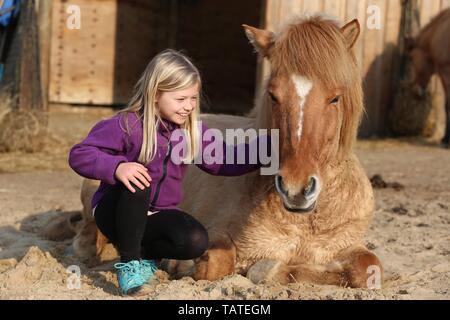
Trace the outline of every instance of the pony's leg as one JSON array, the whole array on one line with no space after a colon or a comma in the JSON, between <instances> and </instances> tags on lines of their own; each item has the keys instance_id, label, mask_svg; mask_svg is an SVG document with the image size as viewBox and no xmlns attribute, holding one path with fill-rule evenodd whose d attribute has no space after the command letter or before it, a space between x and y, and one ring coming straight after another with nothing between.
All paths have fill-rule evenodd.
<instances>
[{"instance_id":1,"label":"pony's leg","mask_svg":"<svg viewBox=\"0 0 450 320\"><path fill-rule=\"evenodd\" d=\"M168 273L175 279L179 279L186 276L192 277L196 280L208 280L213 281L225 276L231 274L235 271L236 249L229 237L209 242L210 243L209 249L199 258L192 260L163 259L159 266Z\"/></svg>"},{"instance_id":2,"label":"pony's leg","mask_svg":"<svg viewBox=\"0 0 450 320\"><path fill-rule=\"evenodd\" d=\"M251 266L248 270L246 275L253 283L258 283L264 280L272 281L284 284L296 282L308 282L318 284L332 284L341 285L343 282L342 275L343 269L338 264L331 264L327 266L308 264L288 265L279 260L267 259L263 259Z\"/></svg>"},{"instance_id":3,"label":"pony's leg","mask_svg":"<svg viewBox=\"0 0 450 320\"><path fill-rule=\"evenodd\" d=\"M92 212L91 201L93 196L99 185L99 181L87 179L84 179L81 186L80 199L83 206L82 212L83 224L82 228L78 230L75 238L73 242L73 246L75 251L78 256L84 259L96 259L102 260L102 253L105 252L109 240L103 235L97 227Z\"/></svg>"},{"instance_id":4,"label":"pony's leg","mask_svg":"<svg viewBox=\"0 0 450 320\"><path fill-rule=\"evenodd\" d=\"M446 97L446 124L445 135L442 141L444 145L450 148L450 67L447 67L440 71L440 76L444 89Z\"/></svg>"},{"instance_id":5,"label":"pony's leg","mask_svg":"<svg viewBox=\"0 0 450 320\"><path fill-rule=\"evenodd\" d=\"M374 254L363 247L354 247L341 252L335 261L327 265L313 265L309 264L291 265L286 265L280 261L272 260L263 260L255 264L248 270L247 275L253 282L257 283L262 280L271 280L285 284L293 282L309 282L317 284L322 284L343 286L357 288L380 289L383 281L383 271L382 266L379 260Z\"/></svg>"},{"instance_id":6,"label":"pony's leg","mask_svg":"<svg viewBox=\"0 0 450 320\"><path fill-rule=\"evenodd\" d=\"M162 259L159 264L159 268L165 271L174 279L180 279L186 276L192 277L195 271L195 265L194 260L184 260L166 259Z\"/></svg>"},{"instance_id":7,"label":"pony's leg","mask_svg":"<svg viewBox=\"0 0 450 320\"><path fill-rule=\"evenodd\" d=\"M220 239L211 242L208 250L199 258L195 259L195 272L193 275L194 280L206 280L213 281L235 272L236 252L236 248L232 241L228 237Z\"/></svg>"},{"instance_id":8,"label":"pony's leg","mask_svg":"<svg viewBox=\"0 0 450 320\"><path fill-rule=\"evenodd\" d=\"M109 239L105 236L103 234L96 226L97 231L96 238L96 255L99 256L104 252L106 247L109 242Z\"/></svg>"},{"instance_id":9,"label":"pony's leg","mask_svg":"<svg viewBox=\"0 0 450 320\"><path fill-rule=\"evenodd\" d=\"M53 241L62 241L73 238L76 234L78 229L78 225L82 224L82 217L81 213L76 212L69 214L62 214L57 217L53 220L48 223L40 232L42 236Z\"/></svg>"},{"instance_id":10,"label":"pony's leg","mask_svg":"<svg viewBox=\"0 0 450 320\"><path fill-rule=\"evenodd\" d=\"M98 230L94 220L84 221L80 229L77 233L73 241L72 245L76 256L84 260L90 260L97 257L97 252L100 252L97 246L97 234Z\"/></svg>"}]
</instances>

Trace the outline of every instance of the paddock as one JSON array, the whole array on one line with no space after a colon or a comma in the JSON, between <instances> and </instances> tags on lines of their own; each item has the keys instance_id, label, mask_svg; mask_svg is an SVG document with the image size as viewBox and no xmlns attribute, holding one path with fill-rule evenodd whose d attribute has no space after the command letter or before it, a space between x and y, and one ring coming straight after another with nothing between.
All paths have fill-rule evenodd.
<instances>
[{"instance_id":1,"label":"paddock","mask_svg":"<svg viewBox=\"0 0 450 320\"><path fill-rule=\"evenodd\" d=\"M430 118L431 128L428 137L387 138L387 110L392 93L391 71L396 70L398 28L400 21L400 0L300 0L284 1L268 0L228 1L226 9L220 1L198 0L171 1L111 0L74 0L69 3L81 6L84 14L80 31L66 29L67 1L55 0L52 9L50 51L48 62L49 88L48 136L42 149L34 153L18 152L0 153L0 299L120 299L113 264L114 260L95 266L82 262L73 255L70 241L52 241L43 237L43 228L57 216L78 212L82 209L80 199L81 178L68 167L67 156L71 147L85 137L95 123L114 114L128 99L133 86L149 59L157 52L169 46L185 50L198 64L203 73L208 102L202 111L216 113L244 114L249 111L268 71L266 64L253 53L241 27L242 23L276 29L293 12L324 11L346 21L356 17L365 24L369 15L368 5L378 5L381 11L382 32L365 28L357 47L365 89L367 113L360 128L361 140L357 141L356 152L374 188L376 202L374 219L363 243L381 259L385 270L385 284L380 290L355 289L300 283L284 285L268 281L256 284L241 275L231 275L217 281L195 281L189 277L174 281L161 269L141 296L128 299L291 299L394 299L450 299L450 150L439 147L435 142L439 134L438 125ZM421 26L441 10L450 6L450 0L420 0ZM435 103L435 115L443 109L443 93L438 79L434 78L430 85ZM198 22L195 26L187 16Z\"/></svg>"},{"instance_id":2,"label":"paddock","mask_svg":"<svg viewBox=\"0 0 450 320\"><path fill-rule=\"evenodd\" d=\"M375 191L376 207L374 220L365 238L365 243L383 262L386 274L385 286L380 290L351 289L334 286L321 286L302 283L295 283L285 286L269 282L256 285L246 278L238 275L230 276L216 282L200 281L196 282L190 277L171 282L166 273L158 270L156 283L149 288L149 292L138 299L449 299L450 256L450 237L448 232L450 224L450 177L447 173L450 169L450 151L409 139L401 140L359 140L356 151L369 177L380 174L387 186L377 179ZM37 154L0 154L0 200L2 204L0 219L0 299L119 299L115 275L111 263L93 267L82 263L70 254L70 241L58 242L46 240L40 233L44 225L59 214L82 210L79 198L81 178L67 168L66 159L70 146L85 135L98 118L109 116L113 111L95 107L85 107L74 110L64 105L50 112L50 127L54 135L53 146L58 148L48 148ZM69 289L68 283L76 284L67 272L67 268L74 265L80 268L80 289Z\"/></svg>"}]
</instances>

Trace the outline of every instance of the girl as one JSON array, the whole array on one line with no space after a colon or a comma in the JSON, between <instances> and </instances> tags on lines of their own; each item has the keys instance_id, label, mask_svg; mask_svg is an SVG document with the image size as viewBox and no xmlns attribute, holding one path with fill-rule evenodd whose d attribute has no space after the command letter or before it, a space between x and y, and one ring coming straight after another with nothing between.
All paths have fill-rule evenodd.
<instances>
[{"instance_id":1,"label":"girl","mask_svg":"<svg viewBox=\"0 0 450 320\"><path fill-rule=\"evenodd\" d=\"M201 142L200 137L208 128L204 125L198 127L199 108L202 82L198 70L184 54L168 49L153 58L136 86L136 92L126 108L110 118L96 124L85 139L70 150L69 161L71 168L80 175L102 181L92 200L93 212L98 228L118 249L122 262L115 264L118 274L118 283L123 294L134 293L153 276L156 269L156 259L167 258L185 260L201 256L208 247L208 234L204 226L193 217L177 208L182 199L181 185L187 162L191 162L212 142ZM245 174L261 167L258 159L257 164L208 164L204 161L196 166L211 174L233 176ZM172 151L179 142L171 141L171 134L177 129L183 129L186 152L184 162L178 165L172 159ZM249 145L245 144L246 159L249 159ZM223 150L223 159L226 159L226 150L229 146ZM235 151L243 145L234 147Z\"/></svg>"}]
</instances>

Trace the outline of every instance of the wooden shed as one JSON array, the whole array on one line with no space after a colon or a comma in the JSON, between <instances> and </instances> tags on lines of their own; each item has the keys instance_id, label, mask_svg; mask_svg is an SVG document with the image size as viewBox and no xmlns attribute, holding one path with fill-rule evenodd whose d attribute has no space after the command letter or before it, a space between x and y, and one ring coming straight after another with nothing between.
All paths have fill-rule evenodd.
<instances>
[{"instance_id":1,"label":"wooden shed","mask_svg":"<svg viewBox=\"0 0 450 320\"><path fill-rule=\"evenodd\" d=\"M364 80L367 114L360 130L361 136L382 135L387 132L386 116L392 93L392 74L396 69L396 51L401 15L401 0L231 0L225 1L213 0L53 0L53 7L49 95L50 102L60 103L112 105L125 103L131 95L133 87L149 60L158 52L168 47L182 49L193 58L203 74L209 104L203 111L242 114L251 109L255 94L268 72L267 64L257 59L242 30L242 23L275 30L283 21L303 12L325 12L337 17L344 22L358 18L363 28L361 37L357 44L356 50ZM440 11L450 6L450 0L420 0L421 25L425 24ZM78 5L81 10L81 29L70 29L66 27L68 15L67 9L69 5ZM368 9L373 5L380 9L381 29L371 29L367 27L367 20L371 13ZM436 78L433 85L436 95L443 96L442 89Z\"/></svg>"}]
</instances>

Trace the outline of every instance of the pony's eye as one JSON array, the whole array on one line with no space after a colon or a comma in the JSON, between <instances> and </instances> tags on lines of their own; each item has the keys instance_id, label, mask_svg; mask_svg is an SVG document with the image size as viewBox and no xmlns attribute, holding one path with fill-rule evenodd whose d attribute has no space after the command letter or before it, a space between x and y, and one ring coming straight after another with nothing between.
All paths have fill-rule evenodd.
<instances>
[{"instance_id":1,"label":"pony's eye","mask_svg":"<svg viewBox=\"0 0 450 320\"><path fill-rule=\"evenodd\" d=\"M333 105L337 105L338 101L339 103L340 97L341 96L337 96L329 102L331 103L329 104Z\"/></svg>"},{"instance_id":2,"label":"pony's eye","mask_svg":"<svg viewBox=\"0 0 450 320\"><path fill-rule=\"evenodd\" d=\"M270 98L272 102L272 103L277 104L278 102L278 100L272 92L268 92Z\"/></svg>"}]
</instances>

